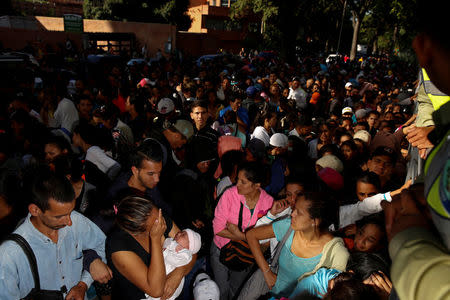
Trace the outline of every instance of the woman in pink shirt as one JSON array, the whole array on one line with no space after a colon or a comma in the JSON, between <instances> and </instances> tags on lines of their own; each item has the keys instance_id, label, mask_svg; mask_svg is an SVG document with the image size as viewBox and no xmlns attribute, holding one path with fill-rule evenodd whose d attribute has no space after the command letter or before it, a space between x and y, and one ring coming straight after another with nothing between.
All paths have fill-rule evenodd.
<instances>
[{"instance_id":1,"label":"woman in pink shirt","mask_svg":"<svg viewBox=\"0 0 450 300\"><path fill-rule=\"evenodd\" d=\"M273 202L273 198L262 189L261 185L265 177L265 173L261 165L254 163L245 163L239 167L237 184L225 191L219 200L215 210L215 214L213 222L214 238L211 248L211 263L216 281L220 289L221 295L220 299L225 300L233 298L249 272L251 268L241 271L234 271L230 270L219 261L220 249L231 240L246 240L245 231L253 227L258 219L266 215L267 211L272 207ZM242 221L242 231L238 228L239 214L241 203L243 204Z\"/></svg>"}]
</instances>

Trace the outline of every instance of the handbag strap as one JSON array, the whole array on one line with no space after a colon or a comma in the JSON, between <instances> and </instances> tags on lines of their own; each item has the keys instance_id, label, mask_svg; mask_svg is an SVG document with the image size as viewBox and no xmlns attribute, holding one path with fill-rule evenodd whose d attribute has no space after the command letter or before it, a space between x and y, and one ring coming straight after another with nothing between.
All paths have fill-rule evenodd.
<instances>
[{"instance_id":1,"label":"handbag strap","mask_svg":"<svg viewBox=\"0 0 450 300\"><path fill-rule=\"evenodd\" d=\"M239 216L238 223L238 227L243 233L242 222L243 208L243 204L244 203L240 202L240 207Z\"/></svg>"},{"instance_id":2,"label":"handbag strap","mask_svg":"<svg viewBox=\"0 0 450 300\"><path fill-rule=\"evenodd\" d=\"M31 270L35 285L35 290L40 290L40 282L37 265L36 258L32 249L29 244L21 235L13 233L9 234L9 236L8 234L4 240L10 240L16 242L23 250L29 262Z\"/></svg>"},{"instance_id":3,"label":"handbag strap","mask_svg":"<svg viewBox=\"0 0 450 300\"><path fill-rule=\"evenodd\" d=\"M289 227L289 228L286 232L282 240L276 247L274 255L272 259L271 266L273 269L277 268L280 255L283 247L293 230L292 227Z\"/></svg>"}]
</instances>

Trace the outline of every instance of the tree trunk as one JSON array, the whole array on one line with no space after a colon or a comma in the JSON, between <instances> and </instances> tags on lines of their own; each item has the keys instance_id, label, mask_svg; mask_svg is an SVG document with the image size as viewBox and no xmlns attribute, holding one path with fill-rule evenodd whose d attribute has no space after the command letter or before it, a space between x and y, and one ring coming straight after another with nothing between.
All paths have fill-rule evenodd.
<instances>
[{"instance_id":1,"label":"tree trunk","mask_svg":"<svg viewBox=\"0 0 450 300\"><path fill-rule=\"evenodd\" d=\"M391 51L392 53L395 49L398 43L397 39L398 37L398 25L396 25L395 24L393 33L392 46Z\"/></svg>"},{"instance_id":2,"label":"tree trunk","mask_svg":"<svg viewBox=\"0 0 450 300\"><path fill-rule=\"evenodd\" d=\"M351 50L350 55L350 60L354 60L356 58L357 48L358 39L361 23L361 18L354 13L353 14L353 22L352 20L353 26L353 34Z\"/></svg>"}]
</instances>

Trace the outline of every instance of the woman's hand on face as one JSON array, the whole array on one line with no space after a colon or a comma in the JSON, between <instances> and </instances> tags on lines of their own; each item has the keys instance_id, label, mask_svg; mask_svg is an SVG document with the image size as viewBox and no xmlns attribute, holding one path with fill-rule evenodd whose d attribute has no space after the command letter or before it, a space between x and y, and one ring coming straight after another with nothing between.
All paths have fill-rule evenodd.
<instances>
[{"instance_id":1,"label":"woman's hand on face","mask_svg":"<svg viewBox=\"0 0 450 300\"><path fill-rule=\"evenodd\" d=\"M164 233L166 229L166 226L165 219L163 218L161 209L159 209L158 216L153 225L150 231L150 238L152 239L161 240L161 237Z\"/></svg>"},{"instance_id":2,"label":"woman's hand on face","mask_svg":"<svg viewBox=\"0 0 450 300\"><path fill-rule=\"evenodd\" d=\"M363 282L366 284L372 285L375 289L376 291L379 295L381 299L388 299L392 289L392 283L388 277L382 272L381 271L377 273L374 273L367 279Z\"/></svg>"},{"instance_id":3,"label":"woman's hand on face","mask_svg":"<svg viewBox=\"0 0 450 300\"><path fill-rule=\"evenodd\" d=\"M263 270L264 278L266 283L269 288L270 291L276 283L277 275L270 270L268 270L265 274Z\"/></svg>"},{"instance_id":4,"label":"woman's hand on face","mask_svg":"<svg viewBox=\"0 0 450 300\"><path fill-rule=\"evenodd\" d=\"M290 206L290 204L288 200L286 199L281 199L283 200L278 200L274 201L272 206L270 210L270 213L274 216L285 210L286 208Z\"/></svg>"}]
</instances>

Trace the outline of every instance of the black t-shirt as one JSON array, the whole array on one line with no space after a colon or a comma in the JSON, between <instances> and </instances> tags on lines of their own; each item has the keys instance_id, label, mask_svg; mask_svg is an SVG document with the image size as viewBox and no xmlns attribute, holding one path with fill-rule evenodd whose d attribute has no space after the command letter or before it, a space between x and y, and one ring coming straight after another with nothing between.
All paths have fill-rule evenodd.
<instances>
[{"instance_id":1,"label":"black t-shirt","mask_svg":"<svg viewBox=\"0 0 450 300\"><path fill-rule=\"evenodd\" d=\"M215 130L211 128L209 124L199 130L198 131L194 124L194 135L191 140L191 144L197 138L203 138L207 140L210 144L210 148L217 149L218 140L220 136L220 134Z\"/></svg>"},{"instance_id":2,"label":"black t-shirt","mask_svg":"<svg viewBox=\"0 0 450 300\"><path fill-rule=\"evenodd\" d=\"M134 253L149 267L151 259L151 254L146 251L130 234L116 225L106 239L106 256L107 262L113 273L112 286L112 299L140 300L145 298L145 293L138 288L120 273L115 267L111 258L112 253L120 251L130 251ZM172 221L166 217L166 222L167 228L165 234L166 237L172 228Z\"/></svg>"},{"instance_id":3,"label":"black t-shirt","mask_svg":"<svg viewBox=\"0 0 450 300\"><path fill-rule=\"evenodd\" d=\"M136 196L145 198L151 200L157 207L162 209L164 214L166 214L170 217L172 217L172 208L163 198L159 190L158 186L152 189L147 188L145 192L142 192L136 189L132 188L128 185L128 180L131 178L132 174L131 170L120 174L116 179L111 185L108 190L105 197L105 201L111 205L117 201L121 200L127 196Z\"/></svg>"},{"instance_id":4,"label":"black t-shirt","mask_svg":"<svg viewBox=\"0 0 450 300\"><path fill-rule=\"evenodd\" d=\"M160 191L164 199L169 199L171 190L173 189L172 181L177 172L181 170L181 169L175 161L172 155L172 150L171 146L169 142L162 132L157 130L152 130L150 134L149 138L153 139L159 142L162 150L166 159L165 164L163 161L163 168L160 176L160 180L158 184L158 188Z\"/></svg>"}]
</instances>

